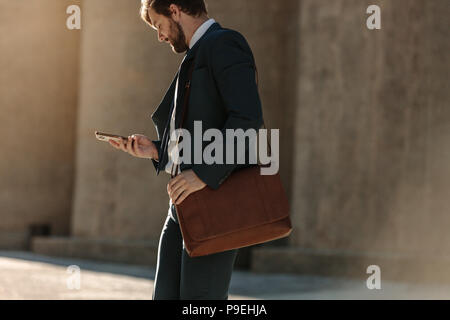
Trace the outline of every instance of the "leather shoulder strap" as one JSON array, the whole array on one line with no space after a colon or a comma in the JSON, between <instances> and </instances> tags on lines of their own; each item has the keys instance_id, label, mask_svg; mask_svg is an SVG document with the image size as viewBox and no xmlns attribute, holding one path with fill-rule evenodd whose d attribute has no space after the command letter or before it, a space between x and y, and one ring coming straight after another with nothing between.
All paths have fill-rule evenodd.
<instances>
[{"instance_id":1,"label":"leather shoulder strap","mask_svg":"<svg viewBox=\"0 0 450 320\"><path fill-rule=\"evenodd\" d=\"M186 82L185 89L184 99L183 103L183 107L181 117L180 128L183 128L183 126L185 119L189 103L190 88L192 79L192 75L195 63L195 58L194 58L191 63L188 74L188 81Z\"/></svg>"}]
</instances>

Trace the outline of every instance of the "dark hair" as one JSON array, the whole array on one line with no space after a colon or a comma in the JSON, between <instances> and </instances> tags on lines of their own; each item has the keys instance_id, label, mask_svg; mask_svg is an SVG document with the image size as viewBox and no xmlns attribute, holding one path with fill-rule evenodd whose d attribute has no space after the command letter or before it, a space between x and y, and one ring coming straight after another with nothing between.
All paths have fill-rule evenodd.
<instances>
[{"instance_id":1,"label":"dark hair","mask_svg":"<svg viewBox=\"0 0 450 320\"><path fill-rule=\"evenodd\" d=\"M141 7L140 14L142 19L148 23L151 24L148 14L148 10L150 7L157 13L169 17L171 16L171 12L169 8L172 3L180 7L181 11L182 11L189 15L198 17L202 14L208 14L207 10L205 0L141 0Z\"/></svg>"}]
</instances>

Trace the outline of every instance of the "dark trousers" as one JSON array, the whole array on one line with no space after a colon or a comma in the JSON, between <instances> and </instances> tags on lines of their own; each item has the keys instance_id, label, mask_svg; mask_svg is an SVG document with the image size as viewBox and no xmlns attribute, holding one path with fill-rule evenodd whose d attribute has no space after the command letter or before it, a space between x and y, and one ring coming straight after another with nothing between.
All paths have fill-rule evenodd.
<instances>
[{"instance_id":1,"label":"dark trousers","mask_svg":"<svg viewBox=\"0 0 450 320\"><path fill-rule=\"evenodd\" d=\"M221 252L209 255L191 258L186 251L177 218L175 207L172 205L163 227L159 241L156 274L154 283L153 300L192 300L197 299L212 300L228 300L228 291L235 260L237 255L238 249Z\"/></svg>"}]
</instances>

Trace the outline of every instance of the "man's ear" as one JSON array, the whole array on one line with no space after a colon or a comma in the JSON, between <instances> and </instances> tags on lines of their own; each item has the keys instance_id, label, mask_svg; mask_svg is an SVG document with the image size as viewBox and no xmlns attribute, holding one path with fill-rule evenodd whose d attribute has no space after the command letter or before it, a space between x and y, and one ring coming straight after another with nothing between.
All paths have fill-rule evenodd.
<instances>
[{"instance_id":1,"label":"man's ear","mask_svg":"<svg viewBox=\"0 0 450 320\"><path fill-rule=\"evenodd\" d=\"M169 7L170 12L171 10L171 18L176 22L180 22L181 12L181 8L174 4L172 4Z\"/></svg>"}]
</instances>

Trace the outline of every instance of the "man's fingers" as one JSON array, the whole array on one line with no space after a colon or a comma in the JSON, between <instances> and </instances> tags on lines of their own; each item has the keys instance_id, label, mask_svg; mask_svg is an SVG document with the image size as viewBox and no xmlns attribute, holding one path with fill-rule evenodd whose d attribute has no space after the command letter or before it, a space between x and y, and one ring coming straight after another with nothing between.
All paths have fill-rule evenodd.
<instances>
[{"instance_id":1,"label":"man's fingers","mask_svg":"<svg viewBox=\"0 0 450 320\"><path fill-rule=\"evenodd\" d=\"M178 205L182 203L191 193L191 191L187 189L182 192L184 193L181 193L175 203L176 204Z\"/></svg>"},{"instance_id":2,"label":"man's fingers","mask_svg":"<svg viewBox=\"0 0 450 320\"><path fill-rule=\"evenodd\" d=\"M126 144L124 140L122 138L119 144L120 149L125 152L127 152L126 148Z\"/></svg>"},{"instance_id":3,"label":"man's fingers","mask_svg":"<svg viewBox=\"0 0 450 320\"><path fill-rule=\"evenodd\" d=\"M187 183L180 182L172 188L169 195L173 202L175 201L182 192L188 188L189 187L185 184Z\"/></svg>"},{"instance_id":4,"label":"man's fingers","mask_svg":"<svg viewBox=\"0 0 450 320\"><path fill-rule=\"evenodd\" d=\"M131 136L128 136L128 140L126 145L126 149L128 153L131 153L129 154L134 155L134 153L132 149L132 141L133 143Z\"/></svg>"},{"instance_id":5,"label":"man's fingers","mask_svg":"<svg viewBox=\"0 0 450 320\"><path fill-rule=\"evenodd\" d=\"M168 184L167 189L168 193L171 198L175 191L184 186L186 183L185 179L178 178L179 176L175 177L179 179L174 180L176 179L175 178L171 180Z\"/></svg>"},{"instance_id":6,"label":"man's fingers","mask_svg":"<svg viewBox=\"0 0 450 320\"><path fill-rule=\"evenodd\" d=\"M109 144L114 147L114 148L119 149L125 152L128 152L127 145L126 141L125 141L121 139L120 142L113 140L109 139L111 140L108 140Z\"/></svg>"},{"instance_id":7,"label":"man's fingers","mask_svg":"<svg viewBox=\"0 0 450 320\"><path fill-rule=\"evenodd\" d=\"M167 189L170 194L170 191L176 183L177 184L183 177L182 174L180 174L170 180L168 183Z\"/></svg>"},{"instance_id":8,"label":"man's fingers","mask_svg":"<svg viewBox=\"0 0 450 320\"><path fill-rule=\"evenodd\" d=\"M118 149L122 149L121 145L120 143L113 140L109 140L109 144L115 148Z\"/></svg>"},{"instance_id":9,"label":"man's fingers","mask_svg":"<svg viewBox=\"0 0 450 320\"><path fill-rule=\"evenodd\" d=\"M134 135L134 142L132 144L134 154L136 154L137 156L139 149L139 137L136 135Z\"/></svg>"}]
</instances>

